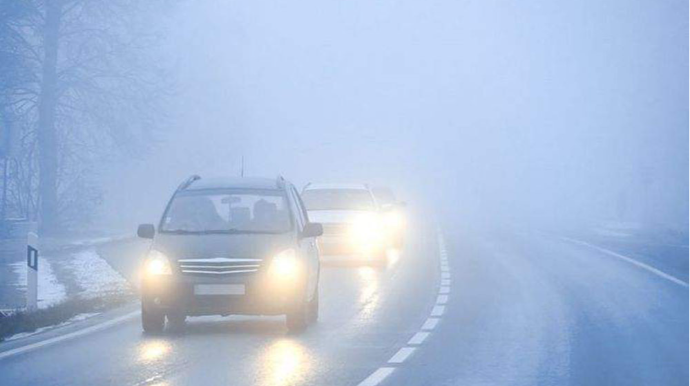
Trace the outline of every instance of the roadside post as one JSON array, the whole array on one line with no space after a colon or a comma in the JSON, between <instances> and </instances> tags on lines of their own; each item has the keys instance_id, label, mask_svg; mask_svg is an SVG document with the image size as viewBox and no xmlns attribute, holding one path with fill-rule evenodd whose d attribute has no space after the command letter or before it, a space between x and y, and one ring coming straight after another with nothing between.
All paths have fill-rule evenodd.
<instances>
[{"instance_id":1,"label":"roadside post","mask_svg":"<svg viewBox=\"0 0 690 386\"><path fill-rule=\"evenodd\" d=\"M27 236L27 292L26 307L28 311L35 310L37 307L38 282L37 279L39 250L38 241L38 235L30 231Z\"/></svg>"}]
</instances>

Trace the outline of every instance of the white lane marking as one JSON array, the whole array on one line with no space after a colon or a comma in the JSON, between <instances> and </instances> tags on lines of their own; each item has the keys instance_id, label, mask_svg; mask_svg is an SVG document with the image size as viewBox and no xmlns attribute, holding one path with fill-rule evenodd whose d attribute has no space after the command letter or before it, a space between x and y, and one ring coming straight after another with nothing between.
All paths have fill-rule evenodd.
<instances>
[{"instance_id":1,"label":"white lane marking","mask_svg":"<svg viewBox=\"0 0 690 386\"><path fill-rule=\"evenodd\" d=\"M31 344L19 347L0 353L0 360L16 355L34 350L43 347L71 339L89 334L107 328L135 317L139 315L141 311L137 311L86 328L63 335L58 336Z\"/></svg>"},{"instance_id":2,"label":"white lane marking","mask_svg":"<svg viewBox=\"0 0 690 386\"><path fill-rule=\"evenodd\" d=\"M443 266L445 267L441 267L441 271L444 272L448 272L449 270L448 266Z\"/></svg>"},{"instance_id":3,"label":"white lane marking","mask_svg":"<svg viewBox=\"0 0 690 386\"><path fill-rule=\"evenodd\" d=\"M450 291L450 287L448 286L441 286L439 290L439 294L448 294Z\"/></svg>"},{"instance_id":4,"label":"white lane marking","mask_svg":"<svg viewBox=\"0 0 690 386\"><path fill-rule=\"evenodd\" d=\"M451 280L449 279L442 279L441 281L441 285L444 286L449 286L451 284Z\"/></svg>"},{"instance_id":5,"label":"white lane marking","mask_svg":"<svg viewBox=\"0 0 690 386\"><path fill-rule=\"evenodd\" d=\"M393 373L395 369L391 367L380 367L366 378L366 379L359 383L358 386L376 386L384 380Z\"/></svg>"},{"instance_id":6,"label":"white lane marking","mask_svg":"<svg viewBox=\"0 0 690 386\"><path fill-rule=\"evenodd\" d=\"M448 295L440 295L437 297L436 304L446 304L448 301Z\"/></svg>"},{"instance_id":7,"label":"white lane marking","mask_svg":"<svg viewBox=\"0 0 690 386\"><path fill-rule=\"evenodd\" d=\"M433 316L441 316L444 314L445 310L445 306L434 306L432 310L430 315Z\"/></svg>"},{"instance_id":8,"label":"white lane marking","mask_svg":"<svg viewBox=\"0 0 690 386\"><path fill-rule=\"evenodd\" d=\"M428 318L425 322L423 326L422 325L421 330L431 330L435 329L438 324L440 320L441 319L435 318Z\"/></svg>"},{"instance_id":9,"label":"white lane marking","mask_svg":"<svg viewBox=\"0 0 690 386\"><path fill-rule=\"evenodd\" d=\"M610 256L616 257L620 259L654 274L660 277L670 281L683 287L688 288L688 283L685 282L675 277L646 264L640 262L634 259L617 253L600 247L586 242L566 237L562 237L564 240L592 248Z\"/></svg>"},{"instance_id":10,"label":"white lane marking","mask_svg":"<svg viewBox=\"0 0 690 386\"><path fill-rule=\"evenodd\" d=\"M451 276L449 272L442 272L441 274L441 278L444 279L449 279Z\"/></svg>"},{"instance_id":11,"label":"white lane marking","mask_svg":"<svg viewBox=\"0 0 690 386\"><path fill-rule=\"evenodd\" d=\"M393 355L389 361L389 363L391 363L398 364L403 362L410 357L410 356L416 349L417 348L408 347L403 347L394 355Z\"/></svg>"},{"instance_id":12,"label":"white lane marking","mask_svg":"<svg viewBox=\"0 0 690 386\"><path fill-rule=\"evenodd\" d=\"M423 343L429 335L431 333L427 332L418 332L408 341L408 345L419 345Z\"/></svg>"}]
</instances>

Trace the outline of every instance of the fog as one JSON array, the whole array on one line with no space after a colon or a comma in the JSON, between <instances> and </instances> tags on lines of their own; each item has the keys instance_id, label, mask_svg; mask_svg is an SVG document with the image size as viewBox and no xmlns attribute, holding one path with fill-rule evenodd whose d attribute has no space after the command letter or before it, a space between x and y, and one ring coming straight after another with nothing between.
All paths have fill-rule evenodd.
<instances>
[{"instance_id":1,"label":"fog","mask_svg":"<svg viewBox=\"0 0 690 386\"><path fill-rule=\"evenodd\" d=\"M105 190L102 222L124 228L156 219L176 185L190 173L204 176L239 175L243 157L245 175L270 176L281 174L299 186L311 181L350 181L392 185L409 204L469 223L520 223L562 225L584 221L627 221L688 229L688 1L447 1L222 1L200 0L171 4L169 11L151 20L164 34L160 49L175 85L167 125L137 158L102 165L100 177Z\"/></svg>"}]
</instances>

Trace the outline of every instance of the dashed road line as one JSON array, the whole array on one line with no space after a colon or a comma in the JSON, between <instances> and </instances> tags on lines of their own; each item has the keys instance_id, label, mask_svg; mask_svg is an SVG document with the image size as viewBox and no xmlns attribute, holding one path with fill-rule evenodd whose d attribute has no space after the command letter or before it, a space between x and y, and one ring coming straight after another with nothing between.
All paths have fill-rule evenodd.
<instances>
[{"instance_id":1,"label":"dashed road line","mask_svg":"<svg viewBox=\"0 0 690 386\"><path fill-rule=\"evenodd\" d=\"M428 318L425 322L421 328L421 330L431 330L435 329L438 324L440 320L439 318Z\"/></svg>"},{"instance_id":2,"label":"dashed road line","mask_svg":"<svg viewBox=\"0 0 690 386\"><path fill-rule=\"evenodd\" d=\"M440 260L441 280L436 303L431 310L430 315L420 329L408 341L406 346L400 348L388 361L389 364L397 365L406 361L415 351L418 348L409 346L419 346L423 344L440 322L440 318L445 312L445 305L448 301L451 282L447 254L443 237L439 228L438 235L438 239ZM359 386L376 386L380 384L396 370L396 367L385 366L387 367L380 367L357 385Z\"/></svg>"},{"instance_id":3,"label":"dashed road line","mask_svg":"<svg viewBox=\"0 0 690 386\"><path fill-rule=\"evenodd\" d=\"M414 352L417 348L409 347L403 347L398 350L398 352L391 357L388 362L390 363L397 364L401 363L408 359Z\"/></svg>"},{"instance_id":4,"label":"dashed road line","mask_svg":"<svg viewBox=\"0 0 690 386\"><path fill-rule=\"evenodd\" d=\"M408 342L408 345L419 345L423 343L430 334L429 332L419 331L421 332L417 332Z\"/></svg>"},{"instance_id":5,"label":"dashed road line","mask_svg":"<svg viewBox=\"0 0 690 386\"><path fill-rule=\"evenodd\" d=\"M436 305L438 306L434 306L432 310L430 315L433 316L441 316L444 314L445 310L445 306L440 306Z\"/></svg>"},{"instance_id":6,"label":"dashed road line","mask_svg":"<svg viewBox=\"0 0 690 386\"><path fill-rule=\"evenodd\" d=\"M357 385L360 386L375 386L379 384L389 376L396 370L391 367L381 367L375 371L364 380Z\"/></svg>"}]
</instances>

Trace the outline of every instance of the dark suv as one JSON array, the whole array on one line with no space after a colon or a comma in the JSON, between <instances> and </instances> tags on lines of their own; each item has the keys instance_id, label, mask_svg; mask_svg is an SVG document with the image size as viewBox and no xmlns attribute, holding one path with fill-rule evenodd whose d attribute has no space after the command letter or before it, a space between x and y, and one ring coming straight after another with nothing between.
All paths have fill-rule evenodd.
<instances>
[{"instance_id":1,"label":"dark suv","mask_svg":"<svg viewBox=\"0 0 690 386\"><path fill-rule=\"evenodd\" d=\"M152 245L144 263L141 284L142 325L145 332L162 331L166 318L171 325L183 325L187 316L243 314L258 315L285 315L289 331L299 331L318 318L319 296L318 286L320 267L318 249L314 239L322 234L322 225L308 222L308 215L294 186L284 179L246 178L203 179L193 176L180 185L171 198L160 221L157 233L153 224L141 224L138 230L139 237L153 239Z\"/></svg>"}]
</instances>

